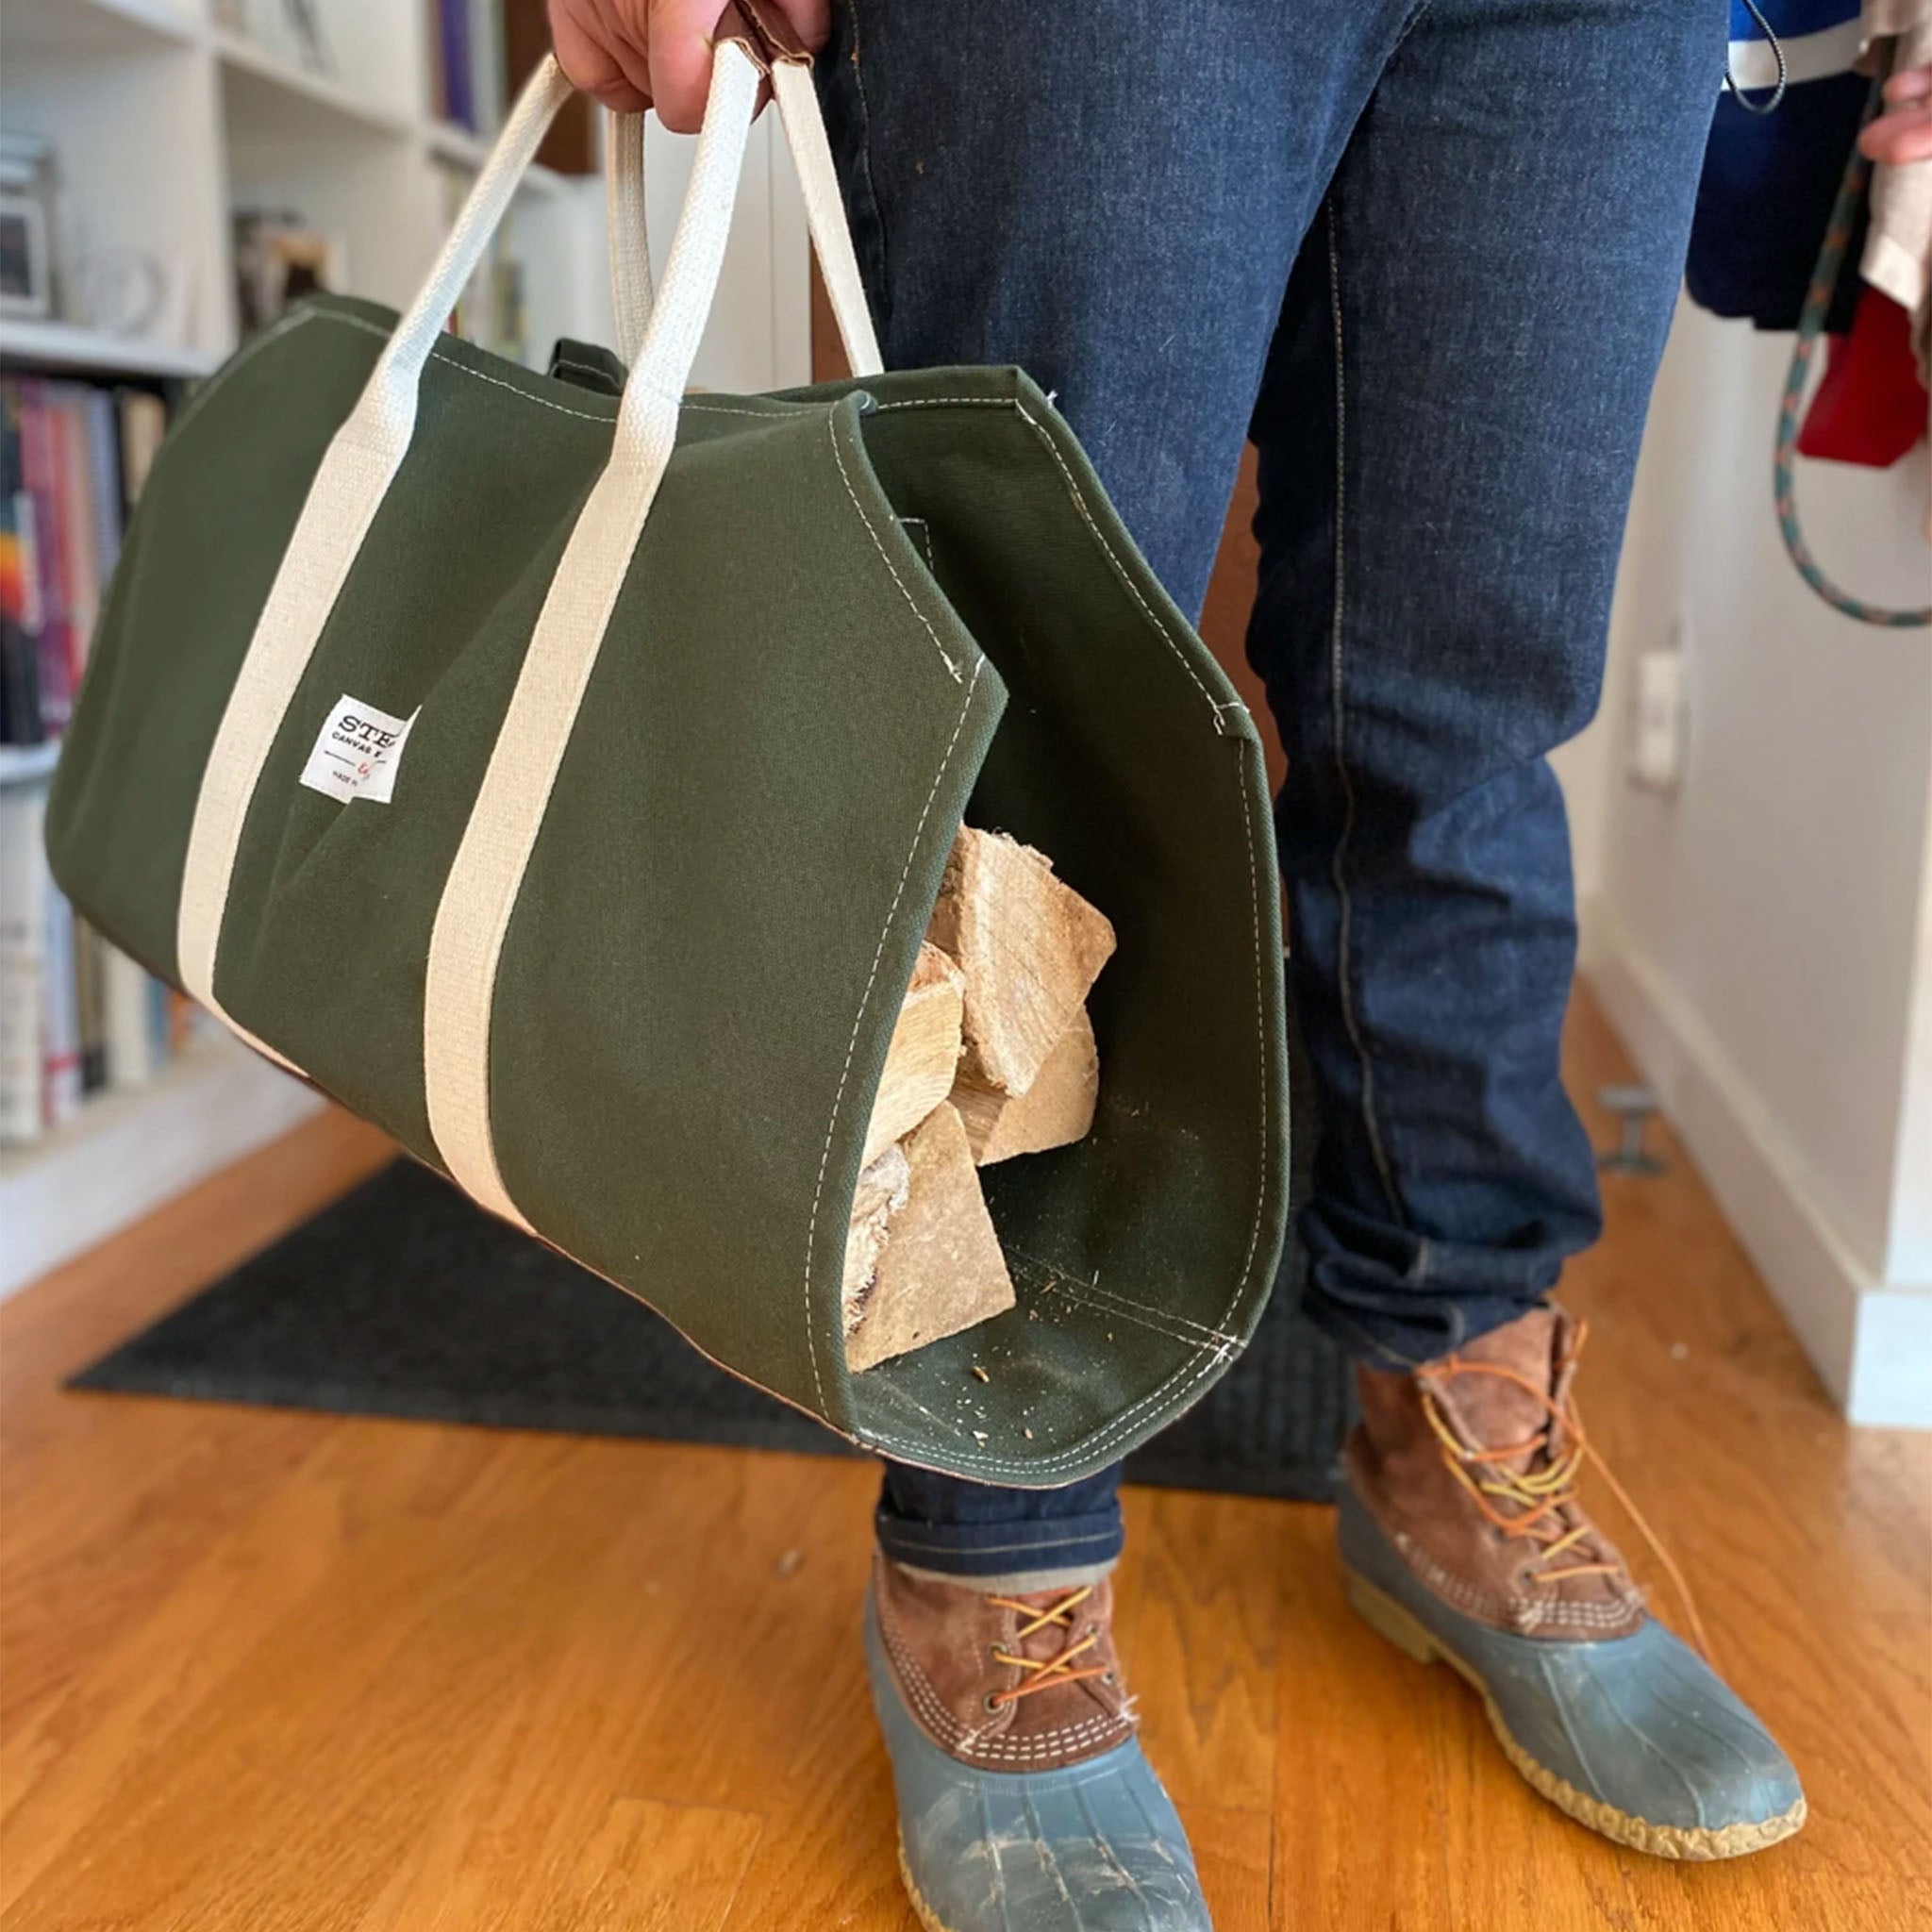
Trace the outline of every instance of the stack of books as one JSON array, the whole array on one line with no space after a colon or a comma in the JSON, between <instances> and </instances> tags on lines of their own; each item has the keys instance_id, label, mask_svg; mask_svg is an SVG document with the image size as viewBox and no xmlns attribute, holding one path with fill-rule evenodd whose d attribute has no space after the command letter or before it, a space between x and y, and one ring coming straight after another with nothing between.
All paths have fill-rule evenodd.
<instances>
[{"instance_id":1,"label":"stack of books","mask_svg":"<svg viewBox=\"0 0 1932 1932\"><path fill-rule=\"evenodd\" d=\"M33 745L59 736L70 715L104 591L118 554L126 513L166 429L162 398L149 391L24 376L0 377L0 744Z\"/></svg>"},{"instance_id":2,"label":"stack of books","mask_svg":"<svg viewBox=\"0 0 1932 1932\"><path fill-rule=\"evenodd\" d=\"M193 1041L217 1029L207 1014L115 949L76 914L50 880L43 847L45 793L40 787L11 786L0 791L0 1143L26 1144L65 1124L95 1093L142 1087Z\"/></svg>"},{"instance_id":3,"label":"stack of books","mask_svg":"<svg viewBox=\"0 0 1932 1932\"><path fill-rule=\"evenodd\" d=\"M142 1085L193 1038L203 1024L190 1005L111 947L76 916L52 883L43 852L45 788L30 779L15 782L7 762L19 749L57 741L68 722L128 510L166 430L166 408L160 396L147 390L9 375L0 379L0 1141L29 1141L64 1124L96 1091Z\"/></svg>"}]
</instances>

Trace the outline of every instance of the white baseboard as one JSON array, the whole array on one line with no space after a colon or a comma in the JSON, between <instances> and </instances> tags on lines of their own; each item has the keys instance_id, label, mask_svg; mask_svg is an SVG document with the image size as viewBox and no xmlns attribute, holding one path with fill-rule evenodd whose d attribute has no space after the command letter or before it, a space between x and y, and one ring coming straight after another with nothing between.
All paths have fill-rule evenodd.
<instances>
[{"instance_id":1,"label":"white baseboard","mask_svg":"<svg viewBox=\"0 0 1932 1932\"><path fill-rule=\"evenodd\" d=\"M1691 1007L1642 955L1606 903L1593 897L1580 907L1580 969L1662 1107L1831 1394L1856 1424L1932 1428L1932 1294L1875 1281L1835 1228L1807 1167L1747 1076Z\"/></svg>"},{"instance_id":2,"label":"white baseboard","mask_svg":"<svg viewBox=\"0 0 1932 1932\"><path fill-rule=\"evenodd\" d=\"M324 1104L312 1091L226 1038L208 1038L194 1044L147 1086L90 1100L72 1122L40 1142L8 1151L0 1159L0 1299L77 1255L164 1202L306 1119Z\"/></svg>"},{"instance_id":3,"label":"white baseboard","mask_svg":"<svg viewBox=\"0 0 1932 1932\"><path fill-rule=\"evenodd\" d=\"M1860 1294L1846 1411L1852 1423L1877 1426L1932 1428L1932 1293L1911 1289L1874 1288Z\"/></svg>"}]
</instances>

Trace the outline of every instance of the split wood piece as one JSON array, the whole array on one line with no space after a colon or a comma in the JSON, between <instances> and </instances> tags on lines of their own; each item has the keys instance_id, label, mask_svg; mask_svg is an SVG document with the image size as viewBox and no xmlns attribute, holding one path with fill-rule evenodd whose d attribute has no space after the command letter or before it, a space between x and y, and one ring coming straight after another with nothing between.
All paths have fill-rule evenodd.
<instances>
[{"instance_id":1,"label":"split wood piece","mask_svg":"<svg viewBox=\"0 0 1932 1932\"><path fill-rule=\"evenodd\" d=\"M964 976L958 965L935 945L923 942L891 1040L868 1127L862 1159L868 1167L927 1117L948 1096L958 1075L962 1044Z\"/></svg>"},{"instance_id":2,"label":"split wood piece","mask_svg":"<svg viewBox=\"0 0 1932 1932\"><path fill-rule=\"evenodd\" d=\"M1016 1298L993 1225L986 1208L964 1124L952 1106L941 1104L904 1143L910 1171L906 1203L891 1217L871 1291L861 1299L857 1324L847 1335L847 1364L854 1374L980 1323L1015 1306Z\"/></svg>"},{"instance_id":3,"label":"split wood piece","mask_svg":"<svg viewBox=\"0 0 1932 1932\"><path fill-rule=\"evenodd\" d=\"M963 1069L978 1085L1016 1096L1026 1091L1074 1020L1095 978L1115 948L1111 922L1055 874L1045 856L1004 835L962 827L948 862L927 938L958 962L965 975Z\"/></svg>"},{"instance_id":4,"label":"split wood piece","mask_svg":"<svg viewBox=\"0 0 1932 1932\"><path fill-rule=\"evenodd\" d=\"M1024 1093L1008 1096L963 1072L952 1091L951 1103L961 1116L976 1163L980 1166L1079 1141L1091 1129L1095 1113L1098 1083L1097 1048L1091 1020L1083 1005Z\"/></svg>"},{"instance_id":5,"label":"split wood piece","mask_svg":"<svg viewBox=\"0 0 1932 1932\"><path fill-rule=\"evenodd\" d=\"M881 1156L861 1170L853 1205L844 1257L841 1301L844 1331L848 1334L860 1323L866 1301L876 1281L879 1257L886 1243L893 1216L908 1204L911 1171L904 1149L891 1143Z\"/></svg>"}]
</instances>

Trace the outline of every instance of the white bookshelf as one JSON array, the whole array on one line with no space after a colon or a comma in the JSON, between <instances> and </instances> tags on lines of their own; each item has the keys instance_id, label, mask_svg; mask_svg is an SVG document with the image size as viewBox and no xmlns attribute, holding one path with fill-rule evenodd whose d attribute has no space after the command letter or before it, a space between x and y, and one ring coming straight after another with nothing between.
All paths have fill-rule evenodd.
<instances>
[{"instance_id":1,"label":"white bookshelf","mask_svg":"<svg viewBox=\"0 0 1932 1932\"><path fill-rule=\"evenodd\" d=\"M50 371L194 379L210 375L220 359L212 352L179 346L154 339L125 338L68 322L0 317L0 359L9 364L30 365Z\"/></svg>"},{"instance_id":2,"label":"white bookshelf","mask_svg":"<svg viewBox=\"0 0 1932 1932\"><path fill-rule=\"evenodd\" d=\"M42 783L51 776L58 752L58 742L46 742L30 746L0 745L0 787Z\"/></svg>"},{"instance_id":3,"label":"white bookshelf","mask_svg":"<svg viewBox=\"0 0 1932 1932\"><path fill-rule=\"evenodd\" d=\"M166 326L150 341L122 341L70 325L7 325L0 348L10 359L140 374L199 375L236 346L229 218L237 208L288 208L341 243L352 290L395 306L408 301L441 236L445 173L475 174L489 142L431 113L430 8L406 0L317 0L331 65L312 70L269 37L282 13L275 0L251 0L258 35L215 25L208 0L8 0L0 21L0 126L54 140L63 180L63 236L72 259L103 249L135 249L162 262L176 290ZM558 321L572 320L577 297L595 285L575 271L575 256L596 251L599 201L544 169L534 171L513 219L512 245L528 240L550 277L543 293ZM561 250L574 258L559 291L552 259ZM48 335L48 327L76 328L73 340Z\"/></svg>"},{"instance_id":4,"label":"white bookshelf","mask_svg":"<svg viewBox=\"0 0 1932 1932\"><path fill-rule=\"evenodd\" d=\"M400 308L412 295L442 236L452 186L475 175L490 142L432 112L431 8L425 0L314 0L332 63L326 72L308 69L273 38L280 0L248 0L258 31L246 37L214 24L209 0L8 0L0 13L0 127L52 139L59 155L67 255L131 249L163 261L176 291L166 325L146 340L121 340L75 322L0 322L0 358L47 367L188 377L203 375L237 346L230 220L236 208L286 207L341 244L349 291ZM716 325L692 377L704 389L762 389L808 380L808 349L803 217L795 185L768 115L753 135ZM541 361L557 335L608 339L601 184L533 168L517 198L501 245L524 266L529 358ZM649 152L652 241L662 261L689 167L689 145L652 125Z\"/></svg>"},{"instance_id":5,"label":"white bookshelf","mask_svg":"<svg viewBox=\"0 0 1932 1932\"><path fill-rule=\"evenodd\" d=\"M10 369L193 381L212 372L238 345L231 215L241 208L285 208L341 244L346 290L400 308L412 296L441 241L452 201L487 158L489 142L435 115L429 0L312 0L330 58L326 72L306 68L282 33L282 0L248 0L248 34L217 25L213 0L0 0L0 128L53 141L60 164L62 249L71 263L93 250L138 251L165 264L174 290L161 325L139 338L112 335L79 319L0 319L0 362ZM71 1124L29 1146L0 1150L0 1295L8 1292L300 1120L319 1103L306 1090L224 1039L198 1043L145 1088L92 1098ZM754 130L714 321L691 376L697 388L754 391L809 380L808 297L803 206L771 114ZM534 169L518 195L498 246L523 264L527 358L541 366L558 336L610 341L602 184ZM664 261L690 167L691 145L652 125L646 150L653 258ZM0 789L47 782L57 747L0 748Z\"/></svg>"}]
</instances>

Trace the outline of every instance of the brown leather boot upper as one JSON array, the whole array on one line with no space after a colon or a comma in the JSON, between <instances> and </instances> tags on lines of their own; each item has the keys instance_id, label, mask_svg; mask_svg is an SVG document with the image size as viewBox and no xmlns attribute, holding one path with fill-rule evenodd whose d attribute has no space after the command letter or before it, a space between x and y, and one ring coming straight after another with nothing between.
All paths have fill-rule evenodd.
<instances>
[{"instance_id":1,"label":"brown leather boot upper","mask_svg":"<svg viewBox=\"0 0 1932 1932\"><path fill-rule=\"evenodd\" d=\"M1358 1370L1362 1420L1343 1451L1346 1474L1356 1492L1421 1581L1464 1616L1518 1635L1573 1641L1627 1636L1646 1619L1645 1603L1617 1551L1586 1515L1573 1490L1580 1452L1571 1392L1582 1331L1566 1314L1545 1307L1484 1336L1449 1357L1406 1374Z\"/></svg>"},{"instance_id":2,"label":"brown leather boot upper","mask_svg":"<svg viewBox=\"0 0 1932 1932\"><path fill-rule=\"evenodd\" d=\"M1126 1740L1136 1724L1111 1641L1111 1579L1075 1590L1054 1590L1009 1598L970 1585L926 1580L878 1555L874 1569L874 1597L884 1653L902 1699L928 1737L947 1754L984 1769L1048 1770L1099 1755Z\"/></svg>"}]
</instances>

